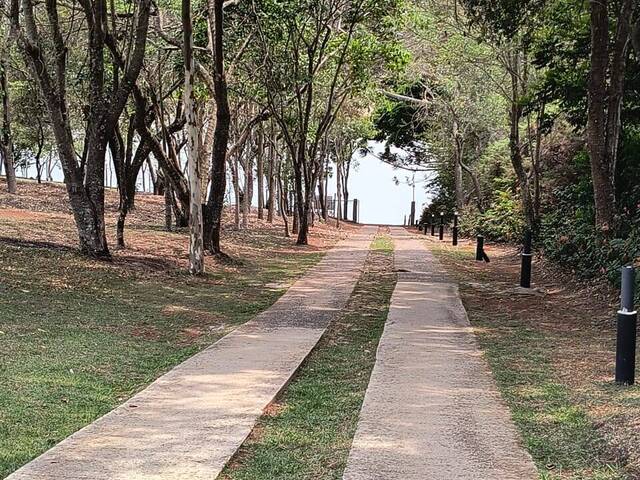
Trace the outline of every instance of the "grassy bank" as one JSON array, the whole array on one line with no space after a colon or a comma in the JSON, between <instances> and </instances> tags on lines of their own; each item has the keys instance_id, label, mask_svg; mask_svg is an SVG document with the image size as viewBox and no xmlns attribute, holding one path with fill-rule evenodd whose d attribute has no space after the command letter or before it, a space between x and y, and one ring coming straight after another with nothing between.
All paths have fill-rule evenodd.
<instances>
[{"instance_id":1,"label":"grassy bank","mask_svg":"<svg viewBox=\"0 0 640 480\"><path fill-rule=\"evenodd\" d=\"M341 478L355 430L357 420L375 358L376 349L386 318L390 299L396 278L393 268L393 246L388 236L378 236L367 260L366 268L343 315L332 323L319 344L278 400L261 420L230 466L224 472L222 478L226 480L324 480Z\"/></svg>"},{"instance_id":2,"label":"grassy bank","mask_svg":"<svg viewBox=\"0 0 640 480\"><path fill-rule=\"evenodd\" d=\"M459 249L431 240L429 244L448 271L460 282L462 299L503 396L509 405L525 445L535 460L542 479L617 480L639 478L637 429L640 418L640 390L636 387L628 388L616 386L612 383L615 329L613 321L615 308L606 292L593 290L545 268L538 261L534 266L534 280L541 291L539 295L520 295L514 288L518 283L519 257L515 249L505 246L489 246L490 264L474 262L473 246L465 242Z\"/></svg>"},{"instance_id":3,"label":"grassy bank","mask_svg":"<svg viewBox=\"0 0 640 480\"><path fill-rule=\"evenodd\" d=\"M172 367L271 305L342 234L323 226L316 229L315 240L322 245L295 248L293 239L283 239L280 225L270 225L252 218L250 231L225 231L224 248L237 260L229 264L219 264L207 257L207 274L199 279L185 275L188 239L184 233L163 232L161 199L141 196L127 230L128 249L114 252L114 262L92 262L76 254L76 233L71 216L66 213L59 186L23 184L17 197L0 194L0 479L120 403ZM117 201L109 194L108 205L117 205ZM113 210L108 210L109 223L115 218ZM51 201L53 195L60 195L60 202Z\"/></svg>"}]
</instances>

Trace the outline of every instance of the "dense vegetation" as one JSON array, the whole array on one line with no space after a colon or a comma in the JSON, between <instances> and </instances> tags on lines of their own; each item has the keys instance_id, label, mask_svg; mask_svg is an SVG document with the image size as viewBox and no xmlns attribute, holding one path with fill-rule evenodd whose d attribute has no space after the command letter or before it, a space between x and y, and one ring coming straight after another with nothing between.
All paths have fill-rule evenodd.
<instances>
[{"instance_id":1,"label":"dense vegetation","mask_svg":"<svg viewBox=\"0 0 640 480\"><path fill-rule=\"evenodd\" d=\"M89 256L110 258L104 219L105 174L113 170L121 199L116 246L125 248L125 223L146 172L155 193L166 196L167 228L191 225L191 272L202 272L204 250L221 256L221 214L230 175L237 228L245 227L255 188L260 216L291 215L298 243L306 244L311 223L328 219L329 209L346 215L349 198L348 181L354 150L365 155L367 138L387 142L381 159L414 173L429 175L428 188L436 194L424 214L461 211L463 231L516 242L525 229L532 229L545 253L585 275L609 274L638 256L640 191L634 181L640 167L640 47L639 6L632 0L529 0L522 2L477 0L334 0L282 2L267 0L202 0L175 2L85 0L37 3L27 0L4 0L0 31L0 90L3 116L0 149L9 190L16 191L14 169L31 165L38 180L50 178L55 164L61 167L78 230L80 247ZM337 205L328 205L327 184L332 177L338 186Z\"/></svg>"},{"instance_id":2,"label":"dense vegetation","mask_svg":"<svg viewBox=\"0 0 640 480\"><path fill-rule=\"evenodd\" d=\"M423 221L444 210L449 217L456 209L462 214L462 228L468 235L482 234L496 240L519 241L525 228L534 231L538 244L548 256L585 276L606 275L616 279L619 265L634 261L639 255L640 191L635 181L640 165L640 75L640 10L636 1L627 0L596 2L577 0L529 0L525 2L466 0L462 2L428 2L415 8L405 32L405 43L413 54L404 89L405 101L390 104L379 110L376 126L397 146L415 148L417 141L429 146L426 153L438 160L423 159L417 168L437 171L428 184L436 196L423 214ZM388 159L407 165L390 155Z\"/></svg>"}]
</instances>

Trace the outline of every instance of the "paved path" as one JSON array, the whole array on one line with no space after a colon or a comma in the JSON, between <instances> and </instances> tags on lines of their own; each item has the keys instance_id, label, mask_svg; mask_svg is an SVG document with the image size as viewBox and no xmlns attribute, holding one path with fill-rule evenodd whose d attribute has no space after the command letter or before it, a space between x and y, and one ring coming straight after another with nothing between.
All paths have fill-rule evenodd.
<instances>
[{"instance_id":1,"label":"paved path","mask_svg":"<svg viewBox=\"0 0 640 480\"><path fill-rule=\"evenodd\" d=\"M248 435L264 409L284 386L320 338L333 316L344 307L359 277L376 227L364 227L327 254L324 259L305 276L294 284L271 308L166 374L123 405L81 430L7 478L14 480L214 480Z\"/></svg>"},{"instance_id":2,"label":"paved path","mask_svg":"<svg viewBox=\"0 0 640 480\"><path fill-rule=\"evenodd\" d=\"M388 319L377 353L377 360L367 392L344 476L345 480L520 480L538 478L532 459L521 446L507 407L503 404L485 360L479 351L455 285L447 281L436 261L420 240L412 237L402 228L393 228L392 233L396 246L395 263L399 273L399 280L393 295Z\"/></svg>"}]
</instances>

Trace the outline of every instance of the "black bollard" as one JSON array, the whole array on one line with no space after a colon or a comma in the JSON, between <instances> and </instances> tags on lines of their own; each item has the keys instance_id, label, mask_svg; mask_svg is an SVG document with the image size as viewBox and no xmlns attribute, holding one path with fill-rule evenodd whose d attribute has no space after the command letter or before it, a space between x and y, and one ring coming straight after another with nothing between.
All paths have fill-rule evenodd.
<instances>
[{"instance_id":1,"label":"black bollard","mask_svg":"<svg viewBox=\"0 0 640 480\"><path fill-rule=\"evenodd\" d=\"M435 218L433 214L431 214L431 236L435 236Z\"/></svg>"},{"instance_id":2,"label":"black bollard","mask_svg":"<svg viewBox=\"0 0 640 480\"><path fill-rule=\"evenodd\" d=\"M524 288L531 288L532 262L532 236L531 231L527 229L525 232L524 238L523 251L521 257L521 271L520 286Z\"/></svg>"},{"instance_id":3,"label":"black bollard","mask_svg":"<svg viewBox=\"0 0 640 480\"><path fill-rule=\"evenodd\" d=\"M444 214L442 211L440 214L439 237L439 240L442 241L444 237Z\"/></svg>"},{"instance_id":4,"label":"black bollard","mask_svg":"<svg viewBox=\"0 0 640 480\"><path fill-rule=\"evenodd\" d=\"M634 308L635 280L635 270L632 266L622 267L621 307L617 315L617 339L616 362L615 379L616 383L624 385L633 385L635 381L636 346L637 324L637 313Z\"/></svg>"},{"instance_id":5,"label":"black bollard","mask_svg":"<svg viewBox=\"0 0 640 480\"><path fill-rule=\"evenodd\" d=\"M484 259L484 237L478 234L477 238L476 257L476 261L483 261Z\"/></svg>"},{"instance_id":6,"label":"black bollard","mask_svg":"<svg viewBox=\"0 0 640 480\"><path fill-rule=\"evenodd\" d=\"M458 213L454 212L453 226L452 233L452 245L457 247L458 243Z\"/></svg>"}]
</instances>

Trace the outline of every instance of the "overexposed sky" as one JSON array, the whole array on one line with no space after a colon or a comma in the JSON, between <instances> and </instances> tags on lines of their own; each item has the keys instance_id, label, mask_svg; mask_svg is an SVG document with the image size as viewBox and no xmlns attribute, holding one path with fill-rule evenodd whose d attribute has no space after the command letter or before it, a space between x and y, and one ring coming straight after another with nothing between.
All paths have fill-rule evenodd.
<instances>
[{"instance_id":1,"label":"overexposed sky","mask_svg":"<svg viewBox=\"0 0 640 480\"><path fill-rule=\"evenodd\" d=\"M409 217L412 196L412 188L407 181L411 182L412 172L394 168L371 155L363 158L356 152L358 166L350 173L349 184L350 199L357 198L360 203L360 223L402 225L405 213ZM415 173L415 185L416 214L418 219L423 205L430 197L425 189L425 173ZM329 195L335 195L336 188L335 177L329 180ZM379 154L383 149L383 145L370 142L370 147ZM351 219L352 212L350 204L349 217ZM394 178L398 179L400 183L396 185Z\"/></svg>"}]
</instances>

